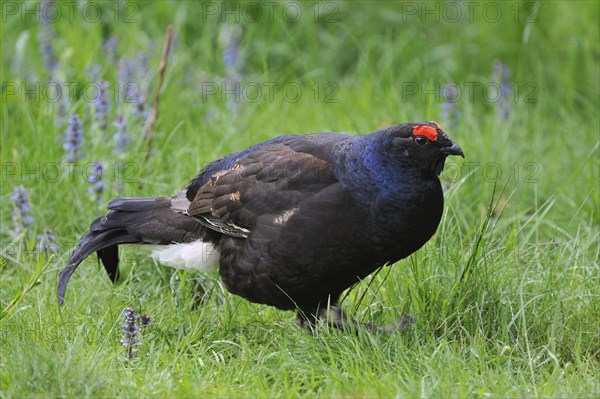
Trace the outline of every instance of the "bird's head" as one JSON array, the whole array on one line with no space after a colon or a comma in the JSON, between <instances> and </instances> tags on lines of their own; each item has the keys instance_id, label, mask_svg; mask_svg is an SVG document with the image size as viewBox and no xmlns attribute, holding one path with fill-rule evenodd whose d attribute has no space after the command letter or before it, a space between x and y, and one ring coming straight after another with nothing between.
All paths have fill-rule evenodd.
<instances>
[{"instance_id":1,"label":"bird's head","mask_svg":"<svg viewBox=\"0 0 600 399\"><path fill-rule=\"evenodd\" d=\"M404 164L411 164L415 166L419 169L432 172L439 176L443 168L445 160L449 155L461 155L464 159L464 154L460 146L450 139L443 131L440 125L435 121L425 122L409 123L393 126L383 130L384 140L383 152L385 156L396 160Z\"/></svg>"}]
</instances>

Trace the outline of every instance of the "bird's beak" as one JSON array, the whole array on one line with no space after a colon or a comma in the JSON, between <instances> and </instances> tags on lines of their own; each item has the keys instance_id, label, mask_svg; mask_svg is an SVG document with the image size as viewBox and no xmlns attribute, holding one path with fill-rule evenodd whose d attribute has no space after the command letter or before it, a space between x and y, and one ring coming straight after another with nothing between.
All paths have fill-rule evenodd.
<instances>
[{"instance_id":1,"label":"bird's beak","mask_svg":"<svg viewBox=\"0 0 600 399\"><path fill-rule=\"evenodd\" d=\"M464 158L465 156L463 151L459 145L453 142L452 141L452 145L441 149L441 152L446 155L459 155Z\"/></svg>"}]
</instances>

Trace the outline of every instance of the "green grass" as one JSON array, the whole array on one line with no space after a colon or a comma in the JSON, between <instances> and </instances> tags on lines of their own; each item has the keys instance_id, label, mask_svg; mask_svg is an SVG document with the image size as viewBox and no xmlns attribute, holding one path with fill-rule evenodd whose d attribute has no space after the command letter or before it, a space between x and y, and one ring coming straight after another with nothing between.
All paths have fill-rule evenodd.
<instances>
[{"instance_id":1,"label":"green grass","mask_svg":"<svg viewBox=\"0 0 600 399\"><path fill-rule=\"evenodd\" d=\"M118 64L100 45L111 35L118 39L117 59L147 54L150 69L139 83L152 99L165 28L172 23L177 38L162 93L153 154L145 165L141 123L134 123L130 104L112 104L108 132L95 127L93 106L76 92L69 110L83 119L85 159L69 170L60 138L65 128L55 126L56 107L42 91L49 78L39 47L40 25L20 12L36 3L15 3L17 14L3 7L2 36L1 175L0 397L598 397L600 368L600 204L599 31L600 5L588 2L478 2L471 22L464 4L462 21L454 20L447 2L305 3L296 22L280 16L285 3L275 3L272 22L264 8L261 21L255 24L252 3L229 3L242 29L243 83L299 84L303 92L297 101L286 101L277 89L272 101L263 93L256 102L244 101L232 112L217 94L202 101L201 81L216 82L224 75L219 18L193 2L125 2L135 21L114 18L114 5L105 2L102 21L86 22L76 7L72 24L65 15L52 25L56 35L51 43L60 62L54 78L83 85L91 81L85 67L100 64L100 78L116 83ZM447 165L446 212L437 233L422 250L354 287L343 302L345 310L360 320L384 325L410 312L418 321L409 330L388 335L350 334L321 327L312 335L297 327L293 313L249 303L225 292L217 276L172 271L136 254L138 247L124 250L122 280L113 287L94 258L83 263L72 279L63 308L56 305L56 278L81 235L113 196L153 196L174 194L207 162L279 134L342 130L360 135L400 121L438 120L468 156ZM492 81L492 63L498 58L512 70L511 117L498 118L498 103L486 99L483 88ZM153 323L141 331L137 358L129 360L122 345L122 312L128 305L152 317ZM12 235L13 187L23 185L30 193L35 234ZM464 92L457 104L461 121L453 128L441 117L442 100L436 93L446 82L474 88L472 99ZM121 168L107 168L103 203L96 203L87 196L86 164L96 159ZM120 113L129 115L129 132L135 138L128 153L115 156L112 120ZM47 226L55 233L59 251L47 260L35 247L35 235ZM497 22L492 19L496 5L502 12ZM425 6L434 12L422 16Z\"/></svg>"}]
</instances>

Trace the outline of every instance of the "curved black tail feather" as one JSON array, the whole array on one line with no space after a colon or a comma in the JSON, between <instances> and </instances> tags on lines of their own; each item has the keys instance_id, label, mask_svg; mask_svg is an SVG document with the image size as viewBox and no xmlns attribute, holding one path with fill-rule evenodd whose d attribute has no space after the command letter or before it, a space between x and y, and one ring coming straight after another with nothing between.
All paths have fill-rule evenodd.
<instances>
[{"instance_id":1,"label":"curved black tail feather","mask_svg":"<svg viewBox=\"0 0 600 399\"><path fill-rule=\"evenodd\" d=\"M96 251L110 279L114 282L117 278L119 258L118 245L139 243L150 244L164 244L189 242L202 238L205 228L194 219L171 209L171 198L165 197L158 198L118 198L111 201L108 205L109 213L93 221L88 232L83 235L77 247L72 254L67 265L61 272L58 278L58 299L59 305L63 303L68 282L72 274L82 261Z\"/></svg>"}]
</instances>

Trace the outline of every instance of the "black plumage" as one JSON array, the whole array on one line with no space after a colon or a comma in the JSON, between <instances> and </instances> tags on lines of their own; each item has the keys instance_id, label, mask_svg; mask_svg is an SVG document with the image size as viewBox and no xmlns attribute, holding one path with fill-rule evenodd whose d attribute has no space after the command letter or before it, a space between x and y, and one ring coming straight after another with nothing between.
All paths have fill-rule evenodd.
<instances>
[{"instance_id":1,"label":"black plumage","mask_svg":"<svg viewBox=\"0 0 600 399\"><path fill-rule=\"evenodd\" d=\"M332 318L326 317L329 322L339 327L355 324L342 314L337 302L342 292L380 267L403 259L424 245L436 231L443 211L443 196L438 176L448 155L464 155L459 146L449 139L434 121L398 125L363 136L329 133L281 136L209 163L176 197L148 198L118 198L108 204L109 213L93 222L59 277L59 302L62 303L69 278L80 262L96 251L112 280L116 278L118 263L118 245L136 243L155 244L209 243L218 250L219 273L228 290L253 302L300 311L302 324L326 316L328 307L334 310Z\"/></svg>"}]
</instances>

